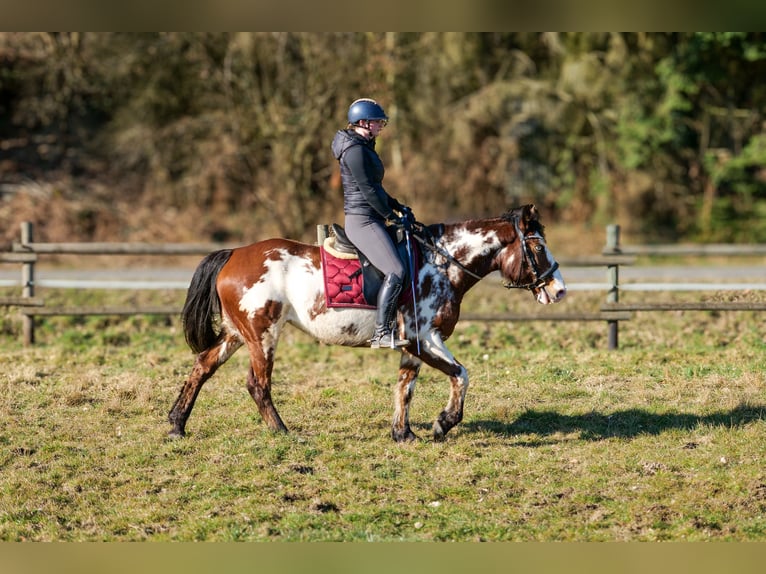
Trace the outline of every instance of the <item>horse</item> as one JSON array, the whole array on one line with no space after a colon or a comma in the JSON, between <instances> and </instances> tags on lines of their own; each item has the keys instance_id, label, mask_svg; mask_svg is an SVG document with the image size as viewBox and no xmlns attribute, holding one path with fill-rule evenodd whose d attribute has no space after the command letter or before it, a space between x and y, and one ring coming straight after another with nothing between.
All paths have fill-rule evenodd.
<instances>
[{"instance_id":1,"label":"horse","mask_svg":"<svg viewBox=\"0 0 766 574\"><path fill-rule=\"evenodd\" d=\"M171 437L185 437L185 427L201 387L243 344L248 349L250 362L246 386L264 422L273 431L288 432L271 398L272 373L279 336L288 323L326 344L354 347L368 346L374 329L374 308L342 308L327 306L319 246L282 238L270 238L245 246L215 251L203 258L193 275L181 315L186 342L197 357L168 416ZM433 441L443 441L447 432L461 421L469 379L467 370L444 345L458 322L462 297L489 273L499 272L505 287L529 290L540 304L556 303L566 295L566 286L557 262L548 248L537 208L529 203L496 217L420 227L420 233L413 232L421 255L418 271L413 273L414 301L399 305L396 324L401 336L409 341L409 345L400 349L399 372L394 388L394 410L391 437L396 443L418 440L409 423L409 407L423 362L450 378L449 400L432 425Z\"/></svg>"}]
</instances>

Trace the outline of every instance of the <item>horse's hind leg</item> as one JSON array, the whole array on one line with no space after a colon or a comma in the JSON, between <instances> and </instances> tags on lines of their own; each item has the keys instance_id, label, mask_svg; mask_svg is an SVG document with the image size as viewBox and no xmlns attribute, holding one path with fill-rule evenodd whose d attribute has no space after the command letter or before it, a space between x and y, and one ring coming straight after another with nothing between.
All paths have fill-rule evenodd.
<instances>
[{"instance_id":1,"label":"horse's hind leg","mask_svg":"<svg viewBox=\"0 0 766 574\"><path fill-rule=\"evenodd\" d=\"M202 386L216 371L242 344L240 340L232 336L221 336L212 347L198 354L190 374L183 386L168 416L172 428L169 434L172 437L185 437L185 426L200 390Z\"/></svg>"},{"instance_id":2,"label":"horse's hind leg","mask_svg":"<svg viewBox=\"0 0 766 574\"><path fill-rule=\"evenodd\" d=\"M256 377L252 367L248 370L247 383L247 387L250 394L254 400L263 419L270 428L275 431L287 432L288 430L278 413L273 403L271 396L271 382L270 373L268 377Z\"/></svg>"},{"instance_id":3,"label":"horse's hind leg","mask_svg":"<svg viewBox=\"0 0 766 574\"><path fill-rule=\"evenodd\" d=\"M266 330L255 337L249 346L251 361L251 366L248 372L247 383L247 389L255 402L262 417L272 431L288 432L288 430L278 413L272 401L271 392L272 373L274 361L274 355L279 328L274 326L273 331Z\"/></svg>"},{"instance_id":4,"label":"horse's hind leg","mask_svg":"<svg viewBox=\"0 0 766 574\"><path fill-rule=\"evenodd\" d=\"M407 353L402 353L398 379L394 391L394 412L392 430L392 437L396 442L415 441L418 437L411 429L409 421L409 408L414 392L415 385L422 362L416 357Z\"/></svg>"}]
</instances>

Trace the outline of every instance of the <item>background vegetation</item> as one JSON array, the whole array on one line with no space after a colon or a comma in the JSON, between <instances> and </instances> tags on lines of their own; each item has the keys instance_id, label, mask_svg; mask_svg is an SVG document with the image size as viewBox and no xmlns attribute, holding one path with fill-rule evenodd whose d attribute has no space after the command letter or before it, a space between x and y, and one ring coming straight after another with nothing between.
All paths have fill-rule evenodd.
<instances>
[{"instance_id":1,"label":"background vegetation","mask_svg":"<svg viewBox=\"0 0 766 574\"><path fill-rule=\"evenodd\" d=\"M35 221L38 240L179 240L196 239L251 240L273 234L312 239L315 224L342 218L342 196L329 144L335 130L344 126L347 106L358 96L376 97L393 119L378 147L387 165L387 188L427 222L497 214L510 205L532 200L546 210L546 221L582 226L619 222L627 232L647 240L766 241L766 88L757 79L766 76L764 33L4 33L0 35L0 181L0 225L6 241L17 238L19 220Z\"/></svg>"}]
</instances>

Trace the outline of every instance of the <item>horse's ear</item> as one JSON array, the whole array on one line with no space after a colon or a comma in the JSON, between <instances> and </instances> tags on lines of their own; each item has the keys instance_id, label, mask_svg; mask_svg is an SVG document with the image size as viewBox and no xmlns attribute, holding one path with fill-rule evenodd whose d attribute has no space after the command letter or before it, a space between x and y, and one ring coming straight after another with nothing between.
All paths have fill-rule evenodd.
<instances>
[{"instance_id":1,"label":"horse's ear","mask_svg":"<svg viewBox=\"0 0 766 574\"><path fill-rule=\"evenodd\" d=\"M539 221L539 212L534 204L528 204L522 207L522 219L524 222L535 221Z\"/></svg>"}]
</instances>

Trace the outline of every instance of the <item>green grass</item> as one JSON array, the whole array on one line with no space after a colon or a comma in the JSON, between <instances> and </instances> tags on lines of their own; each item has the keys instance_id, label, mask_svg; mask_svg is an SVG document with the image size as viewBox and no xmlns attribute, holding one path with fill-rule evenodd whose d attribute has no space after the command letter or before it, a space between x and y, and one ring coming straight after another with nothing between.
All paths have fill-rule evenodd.
<instances>
[{"instance_id":1,"label":"green grass","mask_svg":"<svg viewBox=\"0 0 766 574\"><path fill-rule=\"evenodd\" d=\"M182 440L169 440L166 416L193 361L175 318L49 318L39 325L37 346L22 348L15 316L10 310L2 319L3 367L0 377L0 541L262 540L296 541L657 540L766 540L766 348L762 316L757 313L644 313L621 325L620 351L606 351L606 326L599 323L460 324L449 345L471 374L464 419L440 444L430 440L430 424L447 400L447 379L424 366L410 416L421 441L398 446L389 437L396 354L319 345L293 329L286 332L276 357L274 399L291 433L277 436L266 429L244 387L247 356L240 350L202 390ZM486 285L470 300L471 310L538 310L529 296ZM580 310L599 303L599 297L575 293L566 304Z\"/></svg>"}]
</instances>

